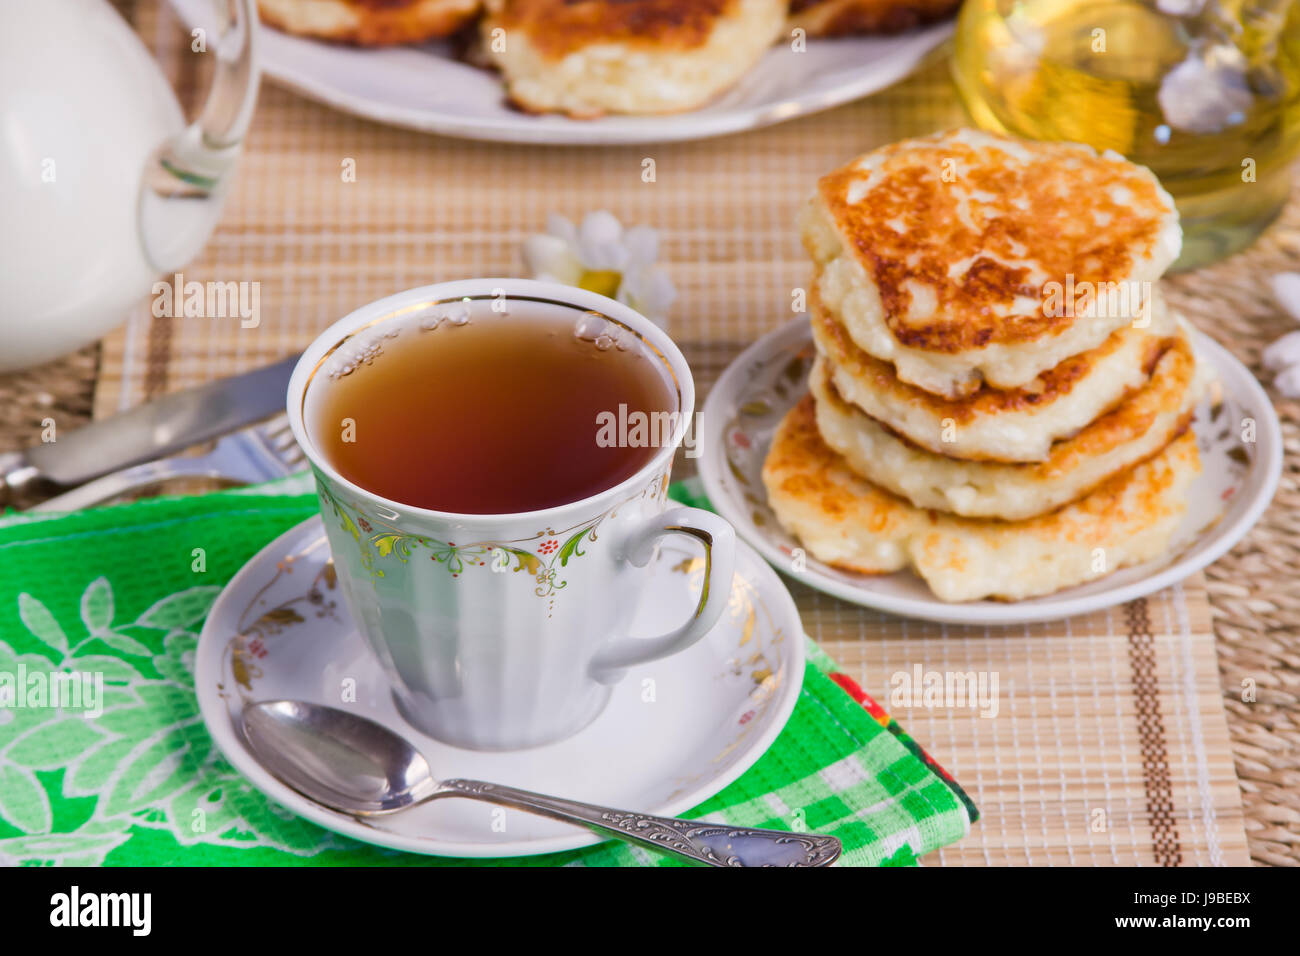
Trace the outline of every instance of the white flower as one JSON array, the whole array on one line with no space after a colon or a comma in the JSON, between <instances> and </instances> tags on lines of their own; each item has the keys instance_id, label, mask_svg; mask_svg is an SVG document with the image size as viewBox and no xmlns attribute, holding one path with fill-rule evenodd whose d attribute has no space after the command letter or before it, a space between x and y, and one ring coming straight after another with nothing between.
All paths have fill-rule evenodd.
<instances>
[{"instance_id":1,"label":"white flower","mask_svg":"<svg viewBox=\"0 0 1300 956\"><path fill-rule=\"evenodd\" d=\"M665 273L655 265L658 249L658 233L650 227L640 226L625 230L616 217L604 210L587 214L579 228L563 216L552 214L547 218L547 233L530 236L523 244L522 252L525 265L534 278L576 286L611 297L639 312L666 329L668 311L676 297L676 289Z\"/></svg>"},{"instance_id":2,"label":"white flower","mask_svg":"<svg viewBox=\"0 0 1300 956\"><path fill-rule=\"evenodd\" d=\"M1267 347L1262 354L1262 364L1267 370L1275 372L1274 385L1280 393L1289 398L1300 398L1300 329L1284 335ZM1275 297L1284 310L1293 318L1300 322L1300 273L1282 273L1273 277L1272 285Z\"/></svg>"}]
</instances>

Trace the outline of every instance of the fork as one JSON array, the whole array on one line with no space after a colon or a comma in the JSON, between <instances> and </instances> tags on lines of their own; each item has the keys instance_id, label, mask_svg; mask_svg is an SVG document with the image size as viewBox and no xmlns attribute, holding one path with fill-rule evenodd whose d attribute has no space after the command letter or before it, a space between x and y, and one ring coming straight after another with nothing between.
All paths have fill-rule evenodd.
<instances>
[{"instance_id":1,"label":"fork","mask_svg":"<svg viewBox=\"0 0 1300 956\"><path fill-rule=\"evenodd\" d=\"M182 477L216 479L230 484L245 485L287 476L305 468L304 455L294 439L286 415L280 415L267 421L220 438L210 452L196 456L178 455L133 466L106 475L51 498L29 509L34 512L77 510L99 504L136 489Z\"/></svg>"}]
</instances>

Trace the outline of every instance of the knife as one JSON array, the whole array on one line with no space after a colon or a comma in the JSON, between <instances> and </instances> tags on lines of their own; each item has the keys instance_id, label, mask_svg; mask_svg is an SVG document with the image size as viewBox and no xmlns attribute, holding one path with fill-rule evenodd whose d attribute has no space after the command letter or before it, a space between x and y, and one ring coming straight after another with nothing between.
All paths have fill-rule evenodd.
<instances>
[{"instance_id":1,"label":"knife","mask_svg":"<svg viewBox=\"0 0 1300 956\"><path fill-rule=\"evenodd\" d=\"M285 409L288 382L299 357L295 356L263 368L163 397L101 421L93 422L48 443L0 456L0 501L6 500L15 491L41 481L67 487L77 485L121 468L169 455L261 420Z\"/></svg>"}]
</instances>

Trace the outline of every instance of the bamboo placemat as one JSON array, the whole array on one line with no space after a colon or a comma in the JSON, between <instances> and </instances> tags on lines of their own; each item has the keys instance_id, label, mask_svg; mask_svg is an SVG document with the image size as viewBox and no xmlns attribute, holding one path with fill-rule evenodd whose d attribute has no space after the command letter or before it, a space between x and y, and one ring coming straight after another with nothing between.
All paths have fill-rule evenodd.
<instances>
[{"instance_id":1,"label":"bamboo placemat","mask_svg":"<svg viewBox=\"0 0 1300 956\"><path fill-rule=\"evenodd\" d=\"M1246 363L1264 382L1281 420L1285 453L1281 482L1273 503L1246 540L1206 570L1217 647L1222 689L1242 791L1250 850L1257 863L1300 866L1300 400L1282 398L1258 362L1263 348L1297 326L1272 299L1269 278L1281 272L1300 272L1300 170L1296 168L1291 200L1281 219L1248 252L1167 282L1167 299Z\"/></svg>"},{"instance_id":2,"label":"bamboo placemat","mask_svg":"<svg viewBox=\"0 0 1300 956\"><path fill-rule=\"evenodd\" d=\"M941 65L868 100L764 131L697 143L603 149L537 148L458 142L391 129L341 115L267 84L222 225L200 257L183 270L186 280L260 282L262 324L243 330L236 319L156 319L145 306L104 343L94 413L101 417L157 394L242 370L300 349L322 328L362 303L403 288L459 276L519 273L518 244L554 210L576 218L598 207L661 230L662 256L681 293L670 328L691 363L702 395L738 351L790 315L791 290L807 281L808 265L792 223L816 176L873 145L963 122ZM1221 686L1204 577L1121 608L1053 624L1011 628L944 627L869 612L796 584L792 586L808 631L970 789L984 816L964 841L936 855L942 863L1237 864L1249 861L1238 778L1223 703L1225 692L1240 700L1240 672L1257 679L1260 699L1235 715L1237 767L1243 772L1257 859L1283 863L1297 852L1294 799L1281 790L1295 786L1296 627L1300 596L1281 594L1294 573L1300 528L1282 508L1297 501L1295 472L1259 534L1212 570L1212 593L1220 597L1225 681ZM1261 276L1242 266L1245 256L1173 283L1173 297L1198 323L1250 361L1266 336ZM986 718L967 708L890 705L892 674L924 670L998 675L1000 713ZM146 2L129 12L185 91L197 89L202 69L171 15ZM1267 247L1295 268L1300 237L1293 221ZM655 159L656 182L642 182L642 160ZM1287 435L1294 449L1298 409L1289 407ZM343 182L341 168L354 160L357 182Z\"/></svg>"}]
</instances>

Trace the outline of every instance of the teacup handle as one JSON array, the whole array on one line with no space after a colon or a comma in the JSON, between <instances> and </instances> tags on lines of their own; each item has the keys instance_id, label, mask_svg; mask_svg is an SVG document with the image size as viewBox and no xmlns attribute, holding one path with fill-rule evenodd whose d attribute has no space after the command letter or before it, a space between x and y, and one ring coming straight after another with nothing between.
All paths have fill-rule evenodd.
<instances>
[{"instance_id":1,"label":"teacup handle","mask_svg":"<svg viewBox=\"0 0 1300 956\"><path fill-rule=\"evenodd\" d=\"M650 517L628 533L622 549L624 559L638 567L646 566L653 554L656 540L670 534L683 534L700 541L704 549L705 571L699 602L692 617L679 628L656 638L619 638L596 655L590 667L591 676L600 683L612 684L620 680L629 666L648 662L672 655L694 644L715 625L729 600L735 564L735 531L727 521L711 512L689 507L676 507Z\"/></svg>"},{"instance_id":2,"label":"teacup handle","mask_svg":"<svg viewBox=\"0 0 1300 956\"><path fill-rule=\"evenodd\" d=\"M200 116L183 130L156 147L146 163L141 182L139 210L140 239L151 264L162 273L187 263L203 246L220 216L220 203L252 117L261 83L258 56L259 27L256 0L217 0L218 34L208 47L216 61L211 87Z\"/></svg>"}]
</instances>

